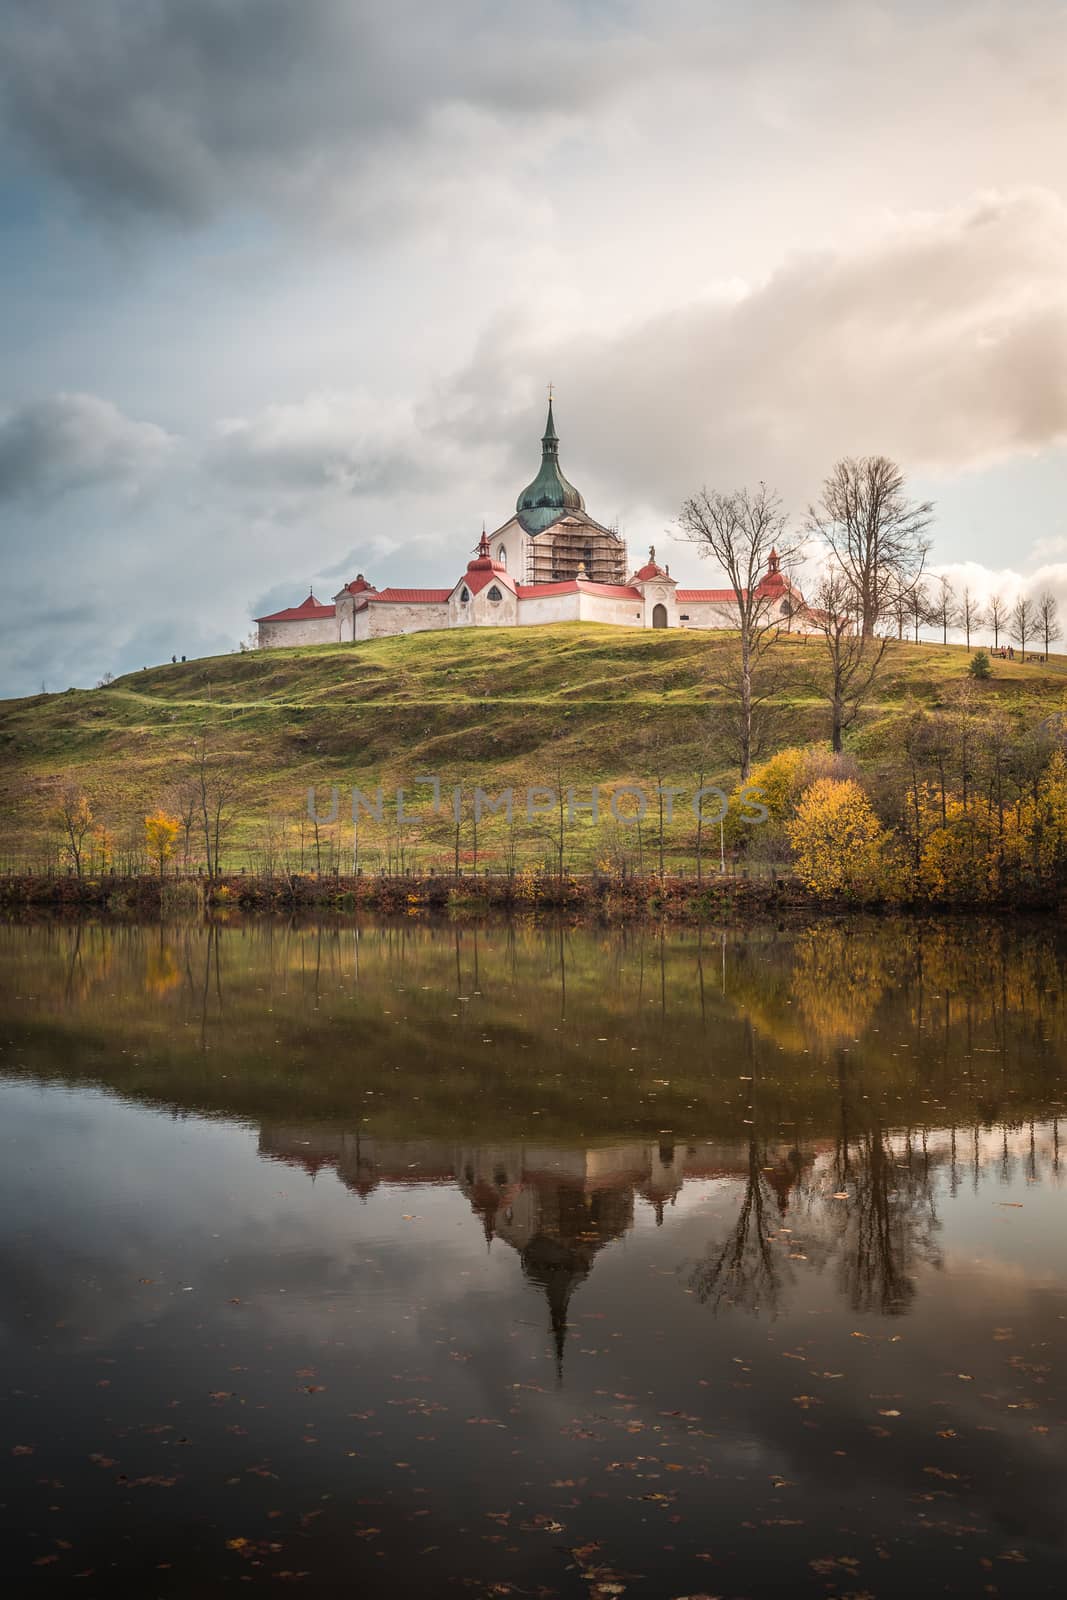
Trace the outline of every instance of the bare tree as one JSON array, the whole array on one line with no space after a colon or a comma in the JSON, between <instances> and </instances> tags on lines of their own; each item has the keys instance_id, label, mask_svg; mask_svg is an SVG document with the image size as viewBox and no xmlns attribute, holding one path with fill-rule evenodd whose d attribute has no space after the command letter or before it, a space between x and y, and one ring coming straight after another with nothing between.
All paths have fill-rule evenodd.
<instances>
[{"instance_id":1,"label":"bare tree","mask_svg":"<svg viewBox=\"0 0 1067 1600\"><path fill-rule=\"evenodd\" d=\"M906 493L904 476L897 464L882 455L839 460L826 480L818 504L809 508L807 529L826 542L851 585L862 634L871 637L879 620L892 610L894 594L899 589L909 590L919 581L930 546L925 534L933 515L932 502L911 502Z\"/></svg>"},{"instance_id":2,"label":"bare tree","mask_svg":"<svg viewBox=\"0 0 1067 1600\"><path fill-rule=\"evenodd\" d=\"M1039 634L1043 637L1045 656L1049 654L1051 643L1060 639L1062 631L1058 616L1058 603L1055 597L1047 590L1040 595L1037 606L1037 626Z\"/></svg>"},{"instance_id":3,"label":"bare tree","mask_svg":"<svg viewBox=\"0 0 1067 1600\"><path fill-rule=\"evenodd\" d=\"M86 836L90 834L95 819L89 799L75 784L63 789L56 813L56 819L65 840L65 846L70 856L77 878L82 876L83 861Z\"/></svg>"},{"instance_id":4,"label":"bare tree","mask_svg":"<svg viewBox=\"0 0 1067 1600\"><path fill-rule=\"evenodd\" d=\"M942 643L947 645L947 634L950 627L956 626L958 618L958 609L951 581L942 573L935 582L930 603L930 619L942 628Z\"/></svg>"},{"instance_id":5,"label":"bare tree","mask_svg":"<svg viewBox=\"0 0 1067 1600\"><path fill-rule=\"evenodd\" d=\"M905 629L910 622L912 611L912 597L914 585L895 580L890 588L885 611L885 618L895 628L898 642L903 641Z\"/></svg>"},{"instance_id":6,"label":"bare tree","mask_svg":"<svg viewBox=\"0 0 1067 1600\"><path fill-rule=\"evenodd\" d=\"M175 785L170 792L169 802L174 813L178 818L181 826L182 846L182 870L188 873L190 866L192 832L196 826L199 810L199 786L194 778L186 778Z\"/></svg>"},{"instance_id":7,"label":"bare tree","mask_svg":"<svg viewBox=\"0 0 1067 1600\"><path fill-rule=\"evenodd\" d=\"M205 724L193 752L193 777L196 787L200 824L204 835L206 869L209 878L217 877L221 870L222 851L233 824L240 787L238 774L222 757L215 754L210 745L208 729Z\"/></svg>"},{"instance_id":8,"label":"bare tree","mask_svg":"<svg viewBox=\"0 0 1067 1600\"><path fill-rule=\"evenodd\" d=\"M966 647L970 650L972 634L985 624L986 618L976 598L972 593L969 586L965 586L959 605L957 621L965 633Z\"/></svg>"},{"instance_id":9,"label":"bare tree","mask_svg":"<svg viewBox=\"0 0 1067 1600\"><path fill-rule=\"evenodd\" d=\"M856 625L858 619L848 611L854 596L851 581L838 566L827 569L816 590L812 614L823 643L823 670L816 674L813 687L827 700L831 714L831 748L836 753L842 752L842 734L854 721L873 686L888 645L887 639L865 637Z\"/></svg>"},{"instance_id":10,"label":"bare tree","mask_svg":"<svg viewBox=\"0 0 1067 1600\"><path fill-rule=\"evenodd\" d=\"M704 490L684 503L679 520L683 535L695 545L701 555L713 558L726 572L733 600L722 608L724 626L738 630L737 650L724 652L723 663L729 660L726 688L736 709L737 752L742 783L749 777L754 750L754 721L757 705L768 698L756 685L756 671L782 620L781 603L788 600L788 585L781 590L761 584L770 567L789 566L799 553L798 543L786 537L786 521L777 496L761 483L754 491L746 488L727 494Z\"/></svg>"},{"instance_id":11,"label":"bare tree","mask_svg":"<svg viewBox=\"0 0 1067 1600\"><path fill-rule=\"evenodd\" d=\"M994 648L999 648L999 633L1007 627L1008 613L1006 604L1002 596L995 593L988 602L988 621L993 630L994 636Z\"/></svg>"},{"instance_id":12,"label":"bare tree","mask_svg":"<svg viewBox=\"0 0 1067 1600\"><path fill-rule=\"evenodd\" d=\"M1011 636L1018 641L1021 655L1025 655L1027 642L1033 635L1036 630L1036 620L1033 603L1027 596L1021 594L1013 606L1010 620Z\"/></svg>"},{"instance_id":13,"label":"bare tree","mask_svg":"<svg viewBox=\"0 0 1067 1600\"><path fill-rule=\"evenodd\" d=\"M930 600L925 583L920 579L911 585L907 592L908 615L913 631L914 643L919 644L920 626L932 620Z\"/></svg>"}]
</instances>

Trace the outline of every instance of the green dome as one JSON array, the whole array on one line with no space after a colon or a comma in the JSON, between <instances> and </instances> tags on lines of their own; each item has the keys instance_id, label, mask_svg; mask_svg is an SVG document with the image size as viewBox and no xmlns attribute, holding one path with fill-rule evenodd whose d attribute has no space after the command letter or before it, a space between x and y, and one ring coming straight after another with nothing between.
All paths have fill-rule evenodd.
<instances>
[{"instance_id":1,"label":"green dome","mask_svg":"<svg viewBox=\"0 0 1067 1600\"><path fill-rule=\"evenodd\" d=\"M552 403L550 398L545 435L542 439L542 464L533 482L517 497L516 508L521 523L528 532L535 533L544 530L568 511L585 511L584 501L579 491L563 476L558 463L558 438L554 425Z\"/></svg>"}]
</instances>

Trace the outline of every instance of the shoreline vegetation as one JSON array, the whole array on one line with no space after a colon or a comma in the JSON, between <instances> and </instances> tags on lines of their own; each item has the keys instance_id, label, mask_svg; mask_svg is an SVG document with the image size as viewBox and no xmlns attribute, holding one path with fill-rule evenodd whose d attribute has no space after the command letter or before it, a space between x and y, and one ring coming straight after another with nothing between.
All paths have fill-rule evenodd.
<instances>
[{"instance_id":1,"label":"shoreline vegetation","mask_svg":"<svg viewBox=\"0 0 1067 1600\"><path fill-rule=\"evenodd\" d=\"M210 880L202 874L136 875L14 874L0 876L0 912L168 917L224 912L291 915L302 913L341 915L369 912L390 917L444 916L463 919L556 913L573 920L606 923L661 921L687 924L740 922L800 914L880 914L1058 915L1067 909L1067 896L1053 884L1034 883L1000 897L885 899L849 892L819 893L789 869L737 867L723 875L584 875L526 870L510 874L405 873L401 875L224 874Z\"/></svg>"}]
</instances>

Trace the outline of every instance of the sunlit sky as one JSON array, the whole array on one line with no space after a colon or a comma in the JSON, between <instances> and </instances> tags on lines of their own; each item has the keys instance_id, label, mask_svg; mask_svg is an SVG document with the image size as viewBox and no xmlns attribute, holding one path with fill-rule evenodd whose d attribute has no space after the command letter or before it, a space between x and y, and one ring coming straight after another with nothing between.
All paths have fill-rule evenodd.
<instances>
[{"instance_id":1,"label":"sunlit sky","mask_svg":"<svg viewBox=\"0 0 1067 1600\"><path fill-rule=\"evenodd\" d=\"M937 6L848 0L546 0L535 7L431 0L95 0L0 0L0 508L7 607L0 647L0 694L62 688L160 660L235 649L257 615L365 572L375 583L451 584L486 524L500 525L538 464L547 382L555 382L562 466L599 520L618 524L636 559L652 541L679 578L711 584L714 574L669 530L691 492L767 480L798 524L835 458L887 452L937 507L933 564L982 589L1052 588L1067 606L1067 17L1061 0L944 0Z\"/></svg>"}]
</instances>

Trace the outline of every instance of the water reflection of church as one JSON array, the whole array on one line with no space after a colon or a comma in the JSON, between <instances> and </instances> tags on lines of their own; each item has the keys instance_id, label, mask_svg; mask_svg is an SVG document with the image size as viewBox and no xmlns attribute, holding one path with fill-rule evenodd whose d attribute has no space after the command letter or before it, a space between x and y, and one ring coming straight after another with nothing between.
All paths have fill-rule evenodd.
<instances>
[{"instance_id":1,"label":"water reflection of church","mask_svg":"<svg viewBox=\"0 0 1067 1600\"><path fill-rule=\"evenodd\" d=\"M260 1155L314 1172L331 1169L348 1189L364 1198L382 1186L422 1184L454 1185L466 1196L490 1246L497 1238L517 1251L525 1277L545 1291L558 1358L562 1359L569 1301L591 1269L598 1252L633 1229L637 1200L647 1203L658 1225L687 1180L744 1179L749 1171L746 1153L735 1145L675 1142L672 1138L575 1149L536 1144L466 1145L434 1141L387 1141L353 1132L287 1125L260 1129ZM763 1171L783 1213L802 1169L795 1152L783 1153Z\"/></svg>"}]
</instances>

